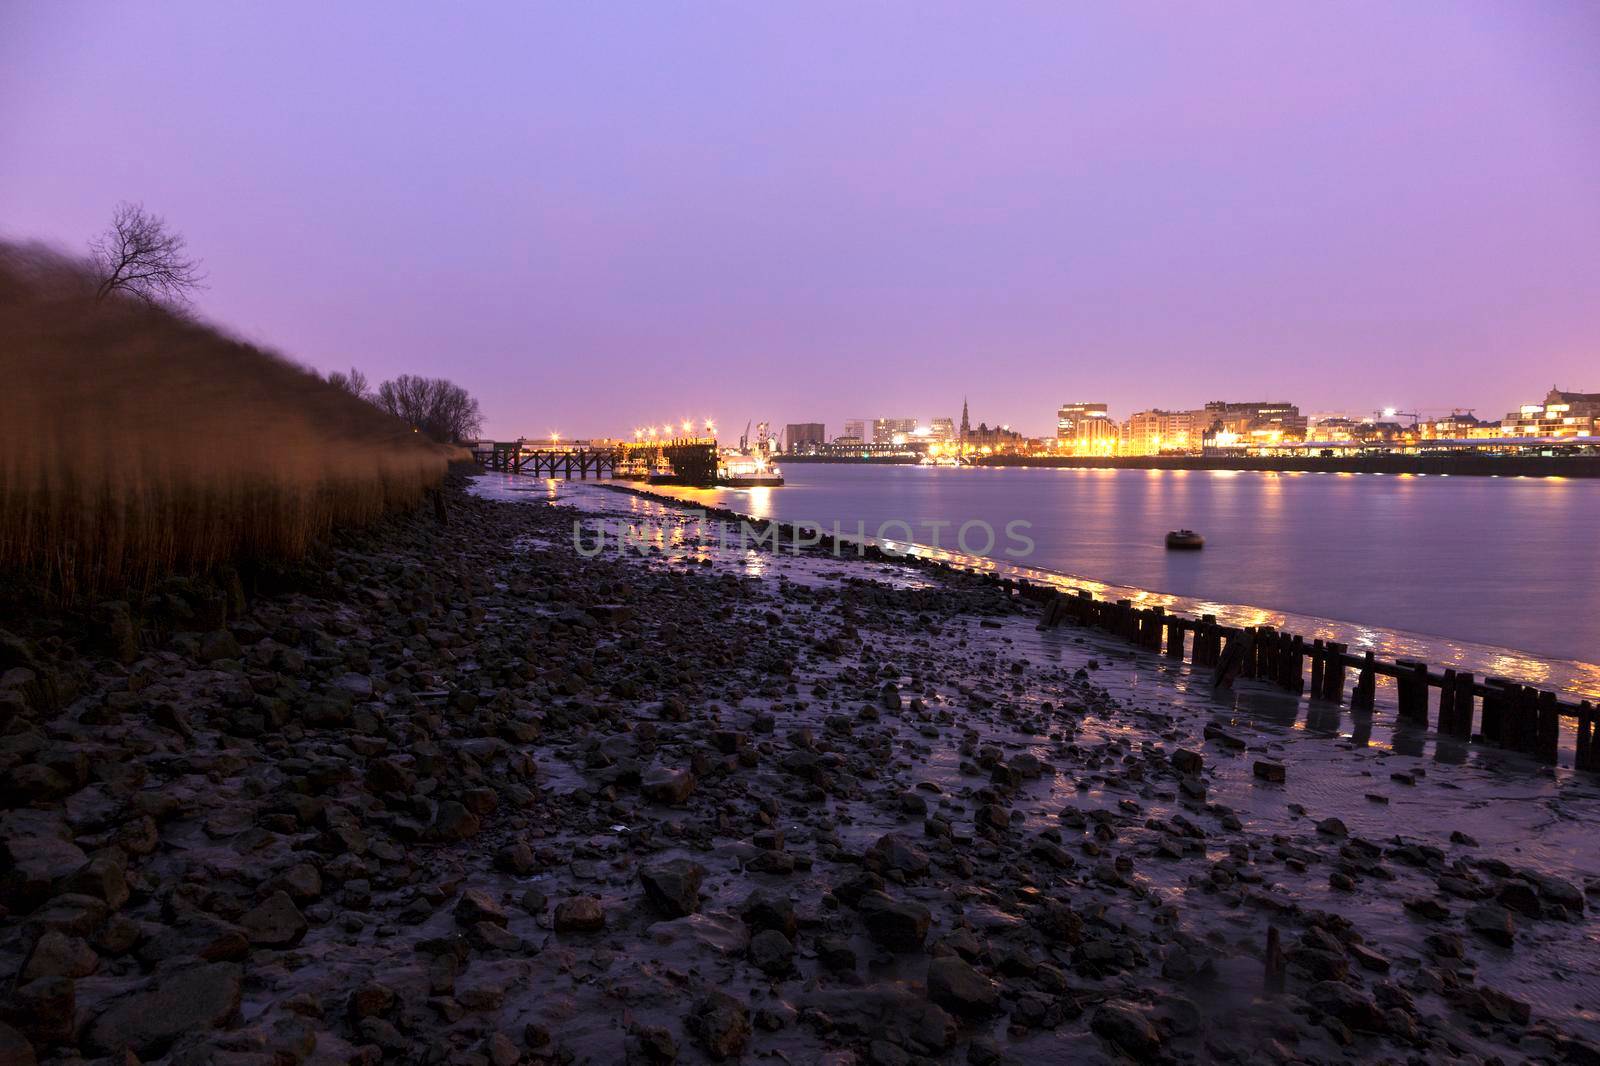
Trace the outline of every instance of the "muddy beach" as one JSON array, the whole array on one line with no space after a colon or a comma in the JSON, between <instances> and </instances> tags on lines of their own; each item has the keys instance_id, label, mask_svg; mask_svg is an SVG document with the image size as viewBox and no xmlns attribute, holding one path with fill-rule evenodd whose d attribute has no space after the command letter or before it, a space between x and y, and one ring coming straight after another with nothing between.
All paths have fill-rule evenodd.
<instances>
[{"instance_id":1,"label":"muddy beach","mask_svg":"<svg viewBox=\"0 0 1600 1066\"><path fill-rule=\"evenodd\" d=\"M1363 723L1248 684L1221 700L1190 670L1071 626L1050 630L994 583L922 562L724 548L715 526L642 498L584 487L456 477L444 526L430 509L342 539L306 568L212 584L173 582L145 604L99 607L91 619L19 618L0 644L0 847L0 963L8 972L0 1062L304 1063L1041 1062L1600 1062L1600 864L1592 844L1600 791L1583 776L1398 730L1383 709ZM659 541L580 552L573 532L648 518Z\"/></svg>"}]
</instances>

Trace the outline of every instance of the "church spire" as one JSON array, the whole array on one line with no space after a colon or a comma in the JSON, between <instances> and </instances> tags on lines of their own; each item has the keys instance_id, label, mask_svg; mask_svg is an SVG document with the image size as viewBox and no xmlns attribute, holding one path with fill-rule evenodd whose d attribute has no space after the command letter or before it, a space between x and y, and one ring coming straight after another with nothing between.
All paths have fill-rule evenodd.
<instances>
[{"instance_id":1,"label":"church spire","mask_svg":"<svg viewBox=\"0 0 1600 1066\"><path fill-rule=\"evenodd\" d=\"M961 441L965 441L970 433L970 423L967 399L964 395L960 426L959 437Z\"/></svg>"}]
</instances>

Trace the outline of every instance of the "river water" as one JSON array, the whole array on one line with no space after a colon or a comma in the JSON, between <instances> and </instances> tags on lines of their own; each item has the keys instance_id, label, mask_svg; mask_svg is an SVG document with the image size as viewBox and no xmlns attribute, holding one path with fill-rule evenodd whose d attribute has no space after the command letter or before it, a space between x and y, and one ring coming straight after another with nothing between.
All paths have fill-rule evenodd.
<instances>
[{"instance_id":1,"label":"river water","mask_svg":"<svg viewBox=\"0 0 1600 1066\"><path fill-rule=\"evenodd\" d=\"M743 513L918 544L953 554L983 553L988 544L983 525L970 525L962 544L957 537L964 524L984 522L996 535L988 555L998 567L1193 614L1210 612L1233 624L1274 624L1309 637L1336 638L1385 658L1414 658L1560 689L1574 696L1600 698L1600 482L1570 480L1203 471L1094 470L791 464L783 469L788 484L776 489L656 489L695 504L723 506ZM1203 552L1165 550L1164 533L1184 526L1207 537Z\"/></svg>"}]
</instances>

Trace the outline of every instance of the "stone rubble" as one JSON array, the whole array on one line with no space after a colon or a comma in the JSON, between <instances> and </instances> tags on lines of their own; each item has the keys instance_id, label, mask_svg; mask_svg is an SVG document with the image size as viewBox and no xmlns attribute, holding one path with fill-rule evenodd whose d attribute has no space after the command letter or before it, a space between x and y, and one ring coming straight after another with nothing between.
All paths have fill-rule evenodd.
<instances>
[{"instance_id":1,"label":"stone rubble","mask_svg":"<svg viewBox=\"0 0 1600 1066\"><path fill-rule=\"evenodd\" d=\"M1597 1033L1552 1024L1516 992L1477 979L1483 954L1537 952L1541 938L1575 927L1594 940L1593 886L1519 866L1458 833L1447 850L1403 839L1367 840L1311 810L1296 835L1259 833L1206 795L1213 765L1244 757L1264 786L1294 797L1297 778L1281 750L1263 759L1230 727L1179 732L1172 717L1120 709L1091 678L1106 662L1028 662L1004 634L1030 621L1005 590L978 576L903 563L897 581L878 581L873 561L759 578L690 557L576 553L567 508L490 502L463 493L457 477L445 527L428 514L401 516L339 539L307 566L168 582L138 604L104 603L81 617L19 617L0 634L0 962L11 974L0 1010L0 1063L154 1062L243 1066L339 1063L669 1063L774 1058L789 1062L1598 1062ZM1289 877L1404 899L1418 945L1378 942L1370 929L1290 900L1279 887ZM1285 991L1265 991L1267 928L1281 935ZM1079 803L1091 779L1123 796L1112 808Z\"/></svg>"}]
</instances>

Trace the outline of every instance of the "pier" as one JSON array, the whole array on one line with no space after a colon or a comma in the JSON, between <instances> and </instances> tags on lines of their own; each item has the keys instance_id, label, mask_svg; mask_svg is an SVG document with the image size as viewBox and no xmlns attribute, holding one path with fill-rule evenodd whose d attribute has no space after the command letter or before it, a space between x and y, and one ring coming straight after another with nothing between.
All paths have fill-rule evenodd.
<instances>
[{"instance_id":1,"label":"pier","mask_svg":"<svg viewBox=\"0 0 1600 1066\"><path fill-rule=\"evenodd\" d=\"M712 437L687 436L633 441L613 441L531 442L524 439L507 442L480 442L472 448L474 460L487 469L542 478L587 480L592 477L709 487L716 483L718 464L717 441Z\"/></svg>"}]
</instances>

